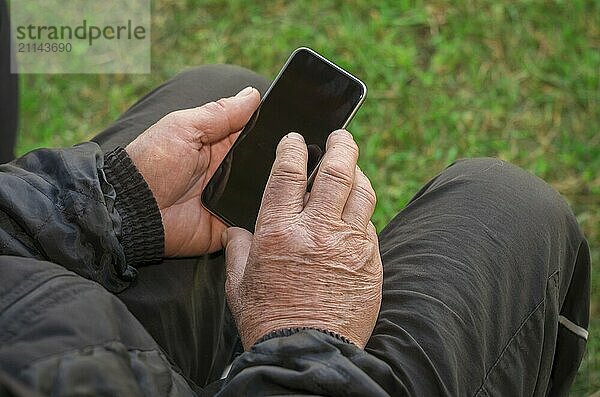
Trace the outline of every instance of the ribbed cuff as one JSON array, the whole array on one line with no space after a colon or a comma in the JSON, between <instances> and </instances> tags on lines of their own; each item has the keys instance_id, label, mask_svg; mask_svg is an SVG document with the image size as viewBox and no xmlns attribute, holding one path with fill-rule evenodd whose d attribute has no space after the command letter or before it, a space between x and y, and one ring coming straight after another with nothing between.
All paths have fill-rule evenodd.
<instances>
[{"instance_id":1,"label":"ribbed cuff","mask_svg":"<svg viewBox=\"0 0 600 397\"><path fill-rule=\"evenodd\" d=\"M105 155L105 165L104 170L107 180L113 187L116 193L115 206L122 220L120 241L123 248L128 265L134 265L144 263L155 262L161 260L164 254L164 232L161 215L155 199L146 182L135 166L125 150L125 149L118 147Z\"/></svg>"},{"instance_id":2,"label":"ribbed cuff","mask_svg":"<svg viewBox=\"0 0 600 397\"><path fill-rule=\"evenodd\" d=\"M349 339L337 333L327 330L311 327L294 327L290 328L285 328L273 331L270 332L259 339L255 344L258 344L266 341L272 339L279 337L286 337L302 331L311 330L318 331L324 333L337 339L345 343L353 344Z\"/></svg>"}]
</instances>

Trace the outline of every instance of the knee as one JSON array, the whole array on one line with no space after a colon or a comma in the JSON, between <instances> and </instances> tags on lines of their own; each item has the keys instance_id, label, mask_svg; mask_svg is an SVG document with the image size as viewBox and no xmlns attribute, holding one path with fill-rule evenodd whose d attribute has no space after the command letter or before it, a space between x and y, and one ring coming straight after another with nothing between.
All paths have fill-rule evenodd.
<instances>
[{"instance_id":1,"label":"knee","mask_svg":"<svg viewBox=\"0 0 600 397\"><path fill-rule=\"evenodd\" d=\"M435 179L430 187L434 189L444 187L456 192L457 196L476 205L487 205L491 212L497 211L516 214L532 222L539 221L543 223L558 221L564 225L569 225L573 228L578 229L574 215L566 201L556 190L543 180L529 172L517 166L501 160L492 158L473 158L458 160L447 168Z\"/></svg>"},{"instance_id":2,"label":"knee","mask_svg":"<svg viewBox=\"0 0 600 397\"><path fill-rule=\"evenodd\" d=\"M512 164L496 158L486 157L480 157L478 158L464 158L456 160L445 169L441 174L450 173L456 175L462 175L464 176L483 172L487 173L491 176L498 172L503 171L503 167L515 168L520 169L520 168Z\"/></svg>"},{"instance_id":3,"label":"knee","mask_svg":"<svg viewBox=\"0 0 600 397\"><path fill-rule=\"evenodd\" d=\"M241 89L247 86L252 86L257 88L263 95L270 83L264 77L253 71L239 66L226 64L212 64L195 67L184 71L175 76L172 81L183 90L209 90L214 89L222 96L234 95Z\"/></svg>"},{"instance_id":4,"label":"knee","mask_svg":"<svg viewBox=\"0 0 600 397\"><path fill-rule=\"evenodd\" d=\"M517 192L528 192L545 193L542 195L547 195L558 196L554 189L541 179L529 172L515 165L496 158L491 158L484 157L480 158L470 158L460 159L449 165L438 177L438 183L446 183L452 181L458 181L465 182L476 187L480 185L499 191L505 189Z\"/></svg>"},{"instance_id":5,"label":"knee","mask_svg":"<svg viewBox=\"0 0 600 397\"><path fill-rule=\"evenodd\" d=\"M529 195L530 192L535 197L551 197L555 199L560 197L556 191L543 180L531 173L515 165L499 159L482 157L483 158L471 158L459 159L447 167L439 176L440 182L443 183L449 182L454 180L463 182L474 187L491 189L496 193L507 193L505 191Z\"/></svg>"}]
</instances>

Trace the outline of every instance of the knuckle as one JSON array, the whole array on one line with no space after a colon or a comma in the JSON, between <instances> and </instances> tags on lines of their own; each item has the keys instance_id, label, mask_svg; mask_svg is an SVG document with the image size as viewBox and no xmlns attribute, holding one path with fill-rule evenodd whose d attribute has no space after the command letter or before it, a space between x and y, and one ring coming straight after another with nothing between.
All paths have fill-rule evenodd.
<instances>
[{"instance_id":1,"label":"knuckle","mask_svg":"<svg viewBox=\"0 0 600 397\"><path fill-rule=\"evenodd\" d=\"M352 186L353 181L352 168L348 166L348 163L342 160L338 159L334 159L322 164L321 168L321 172L323 176L327 179L337 183L341 184L346 187Z\"/></svg>"},{"instance_id":2,"label":"knuckle","mask_svg":"<svg viewBox=\"0 0 600 397\"><path fill-rule=\"evenodd\" d=\"M357 193L361 198L374 206L377 202L377 198L376 193L371 184L369 180L364 174L360 173L358 177L358 183L354 187Z\"/></svg>"},{"instance_id":3,"label":"knuckle","mask_svg":"<svg viewBox=\"0 0 600 397\"><path fill-rule=\"evenodd\" d=\"M210 102L214 104L213 106L216 112L227 114L228 112L229 106L227 105L227 101L224 97L218 100L213 102Z\"/></svg>"},{"instance_id":4,"label":"knuckle","mask_svg":"<svg viewBox=\"0 0 600 397\"><path fill-rule=\"evenodd\" d=\"M350 151L357 156L359 155L359 148L356 142L353 139L344 143L348 148L349 152Z\"/></svg>"},{"instance_id":5,"label":"knuckle","mask_svg":"<svg viewBox=\"0 0 600 397\"><path fill-rule=\"evenodd\" d=\"M356 194L359 199L370 206L375 206L376 202L376 196L374 190L368 185L369 186L362 185L358 184L360 185L355 185L354 189Z\"/></svg>"},{"instance_id":6,"label":"knuckle","mask_svg":"<svg viewBox=\"0 0 600 397\"><path fill-rule=\"evenodd\" d=\"M231 130L231 124L229 116L229 109L226 103L225 99L220 99L216 101L210 102L206 104L199 109L206 112L208 117L207 118L209 125L208 127L214 129L219 129L226 128L227 130Z\"/></svg>"},{"instance_id":7,"label":"knuckle","mask_svg":"<svg viewBox=\"0 0 600 397\"><path fill-rule=\"evenodd\" d=\"M277 155L271 173L272 178L279 180L290 181L301 181L306 179L306 154L304 149L299 145L292 144L288 145L282 145L280 144L277 151Z\"/></svg>"},{"instance_id":8,"label":"knuckle","mask_svg":"<svg viewBox=\"0 0 600 397\"><path fill-rule=\"evenodd\" d=\"M223 113L226 113L227 109L226 102L222 99L218 99L220 100L210 102L201 107L203 108L211 113L215 114L215 115Z\"/></svg>"},{"instance_id":9,"label":"knuckle","mask_svg":"<svg viewBox=\"0 0 600 397\"><path fill-rule=\"evenodd\" d=\"M332 147L334 147L339 150L349 154L350 155L357 158L359 154L359 150L357 145L353 140L349 141L345 140L344 141L334 142Z\"/></svg>"},{"instance_id":10,"label":"knuckle","mask_svg":"<svg viewBox=\"0 0 600 397\"><path fill-rule=\"evenodd\" d=\"M293 183L301 182L305 180L304 174L303 170L297 163L288 161L281 161L273 170L271 174L272 179L277 183L287 182L288 183L292 182Z\"/></svg>"}]
</instances>

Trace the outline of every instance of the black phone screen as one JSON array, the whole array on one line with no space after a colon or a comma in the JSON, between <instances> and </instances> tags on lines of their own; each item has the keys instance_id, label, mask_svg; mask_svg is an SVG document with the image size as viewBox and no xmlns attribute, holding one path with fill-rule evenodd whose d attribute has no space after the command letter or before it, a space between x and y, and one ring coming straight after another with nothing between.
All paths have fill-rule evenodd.
<instances>
[{"instance_id":1,"label":"black phone screen","mask_svg":"<svg viewBox=\"0 0 600 397\"><path fill-rule=\"evenodd\" d=\"M230 225L242 227L253 232L263 194L275 156L275 150L281 138L290 132L297 132L303 135L309 149L308 175L312 172L325 148L326 139L331 132L347 124L366 94L366 89L362 82L309 49L302 48L294 52L263 99L259 108L253 116L203 191L202 202L207 209Z\"/></svg>"}]
</instances>

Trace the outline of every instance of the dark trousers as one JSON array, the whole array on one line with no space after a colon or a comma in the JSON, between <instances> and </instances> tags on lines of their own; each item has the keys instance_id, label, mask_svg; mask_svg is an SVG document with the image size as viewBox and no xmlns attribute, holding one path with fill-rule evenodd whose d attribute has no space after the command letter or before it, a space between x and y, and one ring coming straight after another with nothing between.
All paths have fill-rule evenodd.
<instances>
[{"instance_id":1,"label":"dark trousers","mask_svg":"<svg viewBox=\"0 0 600 397\"><path fill-rule=\"evenodd\" d=\"M388 363L399 377L419 391L419 382L436 382L447 394L496 395L565 395L575 375L585 348L589 315L590 263L588 246L569 207L555 191L540 179L514 166L495 159L470 159L456 162L427 183L380 234L380 247L384 268L383 301L377 325L365 350ZM224 266L222 252L199 258L169 259L158 265L140 268L137 284L119 295L130 310L187 376L202 386L217 379L240 347L235 327L224 298ZM182 73L145 96L112 125L94 139L106 151L125 145L167 113L177 109L192 107L233 94L250 84L264 93L269 82L252 72L232 66L207 66Z\"/></svg>"}]
</instances>

